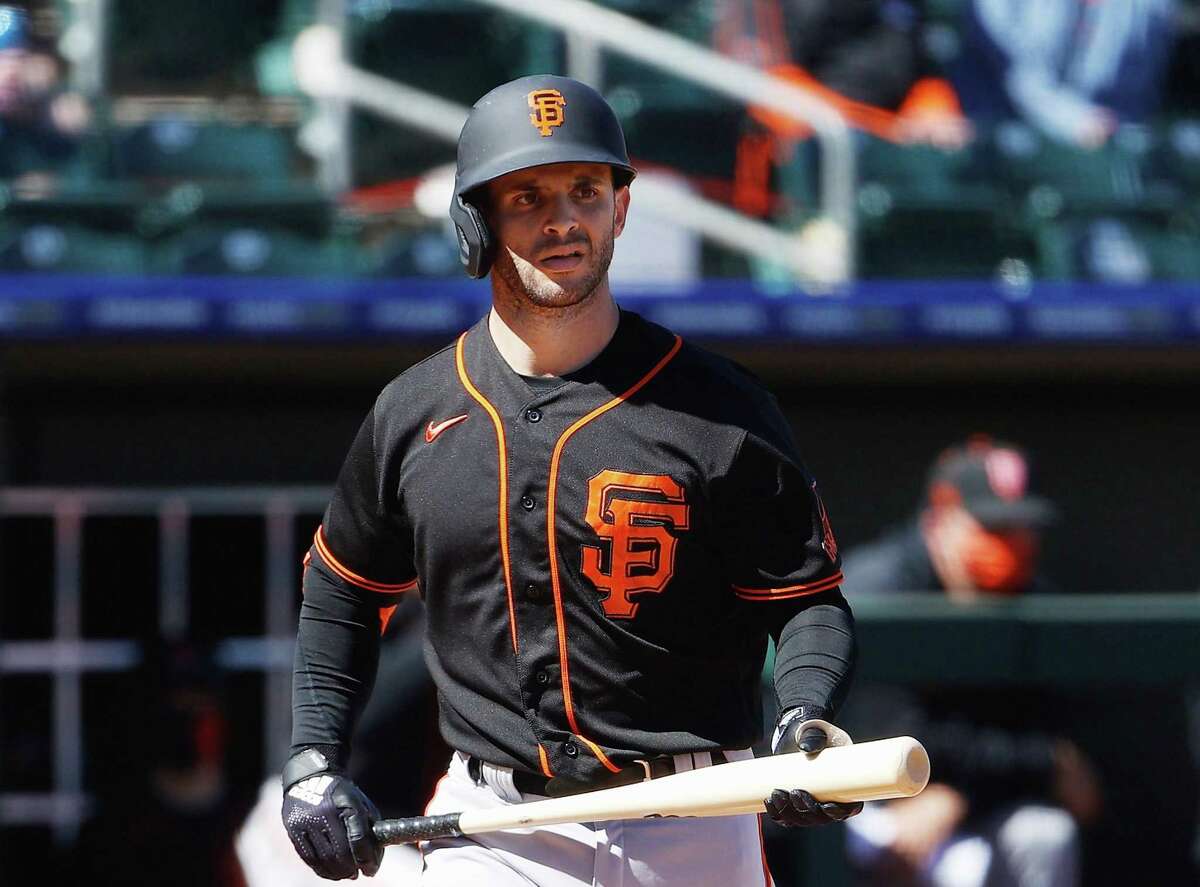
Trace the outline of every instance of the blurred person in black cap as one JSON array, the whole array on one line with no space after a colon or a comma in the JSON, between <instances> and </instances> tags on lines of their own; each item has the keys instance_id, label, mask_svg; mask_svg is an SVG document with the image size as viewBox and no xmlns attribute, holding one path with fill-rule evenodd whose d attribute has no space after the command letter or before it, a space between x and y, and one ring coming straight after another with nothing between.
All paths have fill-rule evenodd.
<instances>
[{"instance_id":1,"label":"blurred person in black cap","mask_svg":"<svg viewBox=\"0 0 1200 887\"><path fill-rule=\"evenodd\" d=\"M977 435L964 445L945 450L930 470L924 506L915 520L846 555L854 570L845 574L857 593L942 590L954 600L968 600L987 594L1009 595L1034 590L1049 591L1048 583L1036 573L1041 531L1054 521L1057 511L1048 500L1028 493L1028 463L1022 449Z\"/></svg>"},{"instance_id":2,"label":"blurred person in black cap","mask_svg":"<svg viewBox=\"0 0 1200 887\"><path fill-rule=\"evenodd\" d=\"M81 95L60 88L59 60L35 48L30 32L29 19L26 11L14 6L0 5L0 179L10 180L28 176L42 176L62 171L75 155L82 135L91 122L90 110Z\"/></svg>"},{"instance_id":3,"label":"blurred person in black cap","mask_svg":"<svg viewBox=\"0 0 1200 887\"><path fill-rule=\"evenodd\" d=\"M1079 826L1094 823L1103 805L1099 780L1085 756L1070 739L1034 728L1045 723L1035 694L1022 692L1021 705L1014 705L1011 688L887 688L861 683L850 711L857 733L887 735L906 732L922 738L934 763L934 782L918 797L888 804L870 805L847 829L847 847L864 884L963 887L1071 887L1080 883ZM942 453L930 470L924 503L914 519L879 540L845 554L847 596L900 592L939 592L964 605L1050 588L1037 571L1041 533L1056 518L1056 508L1047 500L1029 492L1029 468L1024 452L1016 446L979 435Z\"/></svg>"}]
</instances>

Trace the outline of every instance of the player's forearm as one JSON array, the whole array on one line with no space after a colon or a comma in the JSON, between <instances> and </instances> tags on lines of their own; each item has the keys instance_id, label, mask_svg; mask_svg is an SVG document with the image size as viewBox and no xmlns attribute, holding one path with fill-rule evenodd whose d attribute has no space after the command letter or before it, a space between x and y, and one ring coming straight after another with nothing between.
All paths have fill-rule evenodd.
<instances>
[{"instance_id":1,"label":"player's forearm","mask_svg":"<svg viewBox=\"0 0 1200 887\"><path fill-rule=\"evenodd\" d=\"M379 639L379 618L376 604L325 571L316 561L305 571L303 601L300 617L293 678L293 716L292 753L309 746L320 746L325 754L340 765L345 763L352 731L372 689L378 661Z\"/></svg>"},{"instance_id":2,"label":"player's forearm","mask_svg":"<svg viewBox=\"0 0 1200 887\"><path fill-rule=\"evenodd\" d=\"M801 705L821 707L829 718L837 711L847 692L852 675L857 651L852 613L841 592L835 589L809 599L806 607L793 615L772 633L776 643L774 679L781 712Z\"/></svg>"}]
</instances>

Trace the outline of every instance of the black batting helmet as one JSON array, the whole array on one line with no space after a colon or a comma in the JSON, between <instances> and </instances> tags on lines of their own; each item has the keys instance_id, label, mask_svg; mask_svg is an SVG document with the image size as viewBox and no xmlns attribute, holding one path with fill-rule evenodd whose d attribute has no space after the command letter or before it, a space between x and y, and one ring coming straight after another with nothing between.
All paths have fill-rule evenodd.
<instances>
[{"instance_id":1,"label":"black batting helmet","mask_svg":"<svg viewBox=\"0 0 1200 887\"><path fill-rule=\"evenodd\" d=\"M461 259L470 277L479 278L487 274L492 262L493 244L483 216L472 193L490 181L511 172L535 166L566 162L589 162L609 164L613 169L615 186L627 185L637 173L629 162L623 133L615 114L599 93L585 84L569 78L550 75L533 75L509 82L490 91L475 103L459 136L455 185L449 212L457 230Z\"/></svg>"}]
</instances>

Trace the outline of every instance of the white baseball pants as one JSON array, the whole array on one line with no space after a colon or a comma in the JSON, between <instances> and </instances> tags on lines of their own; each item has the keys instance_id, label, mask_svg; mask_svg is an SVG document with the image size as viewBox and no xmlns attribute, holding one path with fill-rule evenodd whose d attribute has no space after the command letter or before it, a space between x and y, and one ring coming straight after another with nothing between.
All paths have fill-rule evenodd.
<instances>
[{"instance_id":1,"label":"white baseball pants","mask_svg":"<svg viewBox=\"0 0 1200 887\"><path fill-rule=\"evenodd\" d=\"M477 884L492 887L762 887L774 887L766 866L758 817L747 815L704 818L655 818L592 823L574 823L437 840L422 844L424 863L422 887L460 887ZM482 784L477 785L468 774L465 755L455 753L426 810L429 815L493 808L542 798L536 795L523 795L513 787L510 769L483 765ZM711 764L707 754L676 756L676 772ZM747 751L726 753L732 760L753 756Z\"/></svg>"}]
</instances>

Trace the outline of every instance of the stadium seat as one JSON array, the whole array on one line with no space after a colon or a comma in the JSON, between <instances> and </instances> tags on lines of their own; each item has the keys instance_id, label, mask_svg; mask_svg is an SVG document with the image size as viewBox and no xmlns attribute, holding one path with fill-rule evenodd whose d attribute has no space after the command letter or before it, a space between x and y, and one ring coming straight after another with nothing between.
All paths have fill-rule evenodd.
<instances>
[{"instance_id":1,"label":"stadium seat","mask_svg":"<svg viewBox=\"0 0 1200 887\"><path fill-rule=\"evenodd\" d=\"M143 0L113 0L107 6L110 14L107 45L108 87L114 95L180 94L193 93L216 95L244 92L253 79L254 52L271 38L278 24L277 15L271 12L282 3L247 3L243 0L172 0L168 3L148 3Z\"/></svg>"},{"instance_id":2,"label":"stadium seat","mask_svg":"<svg viewBox=\"0 0 1200 887\"><path fill-rule=\"evenodd\" d=\"M954 151L947 151L925 145L902 145L863 135L859 140L858 173L860 188L885 187L893 204L900 206L930 207L943 206L962 207L966 205L979 208L994 207L1003 201L1003 195L981 175L979 156L970 148Z\"/></svg>"},{"instance_id":3,"label":"stadium seat","mask_svg":"<svg viewBox=\"0 0 1200 887\"><path fill-rule=\"evenodd\" d=\"M992 174L1005 183L1016 196L1024 198L1041 189L1051 189L1058 194L1067 206L1098 211L1135 205L1154 196L1145 174L1151 145L1146 132L1132 129L1115 137L1106 145L1096 150L1085 150L1053 142L1023 122L1009 121L996 126L988 142L993 164Z\"/></svg>"},{"instance_id":4,"label":"stadium seat","mask_svg":"<svg viewBox=\"0 0 1200 887\"><path fill-rule=\"evenodd\" d=\"M289 130L259 125L234 125L199 122L178 116L164 116L132 128L113 133L113 172L117 177L156 180L219 180L286 181L293 166L293 135Z\"/></svg>"},{"instance_id":5,"label":"stadium seat","mask_svg":"<svg viewBox=\"0 0 1200 887\"><path fill-rule=\"evenodd\" d=\"M495 85L525 74L562 68L562 39L550 30L459 0L407 0L375 6L366 4L348 21L348 52L355 63L362 68L467 107ZM416 175L454 158L454 147L413 127L402 126L362 112L353 113L356 181L361 185ZM470 65L457 62L465 52L470 55Z\"/></svg>"},{"instance_id":6,"label":"stadium seat","mask_svg":"<svg viewBox=\"0 0 1200 887\"><path fill-rule=\"evenodd\" d=\"M1162 130L1158 156L1163 175L1182 189L1193 196L1200 192L1200 119L1192 118L1182 118L1169 123Z\"/></svg>"},{"instance_id":7,"label":"stadium seat","mask_svg":"<svg viewBox=\"0 0 1200 887\"><path fill-rule=\"evenodd\" d=\"M381 277L449 277L457 279L463 275L456 242L446 231L439 229L395 232L381 241L359 252L357 269L360 273Z\"/></svg>"},{"instance_id":8,"label":"stadium seat","mask_svg":"<svg viewBox=\"0 0 1200 887\"><path fill-rule=\"evenodd\" d=\"M78 272L131 275L144 273L148 269L145 244L136 236L106 232L77 225L42 222L20 224L11 222L0 223L0 270L20 272Z\"/></svg>"},{"instance_id":9,"label":"stadium seat","mask_svg":"<svg viewBox=\"0 0 1200 887\"><path fill-rule=\"evenodd\" d=\"M1168 216L1146 211L1132 210L1121 213L1070 216L1046 221L1037 228L1039 278L1054 280L1087 280L1113 284L1139 284L1154 280L1195 280L1200 278L1200 226L1195 219L1185 214Z\"/></svg>"},{"instance_id":10,"label":"stadium seat","mask_svg":"<svg viewBox=\"0 0 1200 887\"><path fill-rule=\"evenodd\" d=\"M1011 223L1004 214L980 208L958 208L943 206L934 208L897 207L877 215L860 213L859 276L866 278L899 278L903 279L962 278L990 279L996 275L1006 260L1018 260L1032 268L1036 264L1037 248L1031 233Z\"/></svg>"},{"instance_id":11,"label":"stadium seat","mask_svg":"<svg viewBox=\"0 0 1200 887\"><path fill-rule=\"evenodd\" d=\"M337 240L307 238L281 228L247 224L241 226L200 224L162 242L154 251L153 266L156 273L209 275L334 276L345 274L352 269L351 254L347 245Z\"/></svg>"}]
</instances>

